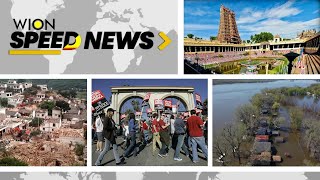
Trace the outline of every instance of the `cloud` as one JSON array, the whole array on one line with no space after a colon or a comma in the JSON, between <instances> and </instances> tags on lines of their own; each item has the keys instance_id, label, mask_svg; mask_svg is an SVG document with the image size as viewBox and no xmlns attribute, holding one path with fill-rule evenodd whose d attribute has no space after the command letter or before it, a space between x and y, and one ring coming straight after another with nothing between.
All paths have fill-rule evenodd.
<instances>
[{"instance_id":1,"label":"cloud","mask_svg":"<svg viewBox=\"0 0 320 180\"><path fill-rule=\"evenodd\" d=\"M188 15L189 14L193 16L201 16L210 15L210 12L202 10L199 8L196 9L191 11L188 11Z\"/></svg>"},{"instance_id":2,"label":"cloud","mask_svg":"<svg viewBox=\"0 0 320 180\"><path fill-rule=\"evenodd\" d=\"M213 11L212 12L212 7L211 7L207 5L200 5L200 6L198 5L197 7L191 6L186 7L184 11L185 11L185 14L193 16L199 16L201 17L206 16L219 15L219 12Z\"/></svg>"},{"instance_id":3,"label":"cloud","mask_svg":"<svg viewBox=\"0 0 320 180\"><path fill-rule=\"evenodd\" d=\"M293 7L294 1L289 1L279 6L274 7L270 9L267 9L263 11L257 11L250 8L245 8L240 14L240 16L237 22L239 24L254 23L264 19L272 18L276 18L280 19L286 17L297 15L301 13L302 11L297 8Z\"/></svg>"},{"instance_id":4,"label":"cloud","mask_svg":"<svg viewBox=\"0 0 320 180\"><path fill-rule=\"evenodd\" d=\"M297 21L293 22L285 21L280 19L270 18L272 19L267 19L256 23L249 26L250 25L239 25L240 32L241 31L245 31L253 33L251 34L256 34L262 32L270 32L273 34L280 34L280 36L287 38L295 38L297 34L303 30L310 29L318 29L319 31L320 18L316 18L308 21Z\"/></svg>"},{"instance_id":5,"label":"cloud","mask_svg":"<svg viewBox=\"0 0 320 180\"><path fill-rule=\"evenodd\" d=\"M319 13L319 9L314 11L313 10L313 14Z\"/></svg>"},{"instance_id":6,"label":"cloud","mask_svg":"<svg viewBox=\"0 0 320 180\"><path fill-rule=\"evenodd\" d=\"M214 24L185 24L185 31L189 31L200 30L214 30L218 29L218 26Z\"/></svg>"},{"instance_id":7,"label":"cloud","mask_svg":"<svg viewBox=\"0 0 320 180\"><path fill-rule=\"evenodd\" d=\"M313 29L315 28L319 30L320 18L313 19L306 21L293 21L291 17L299 14L303 11L293 6L296 1L288 1L284 3L265 10L258 11L251 8L246 8L241 11L240 17L237 21L239 31L242 32L244 31L245 37L249 37L249 34L256 34L262 32L270 32L273 34L278 34L282 37L287 38L295 38L300 31L308 29Z\"/></svg>"},{"instance_id":8,"label":"cloud","mask_svg":"<svg viewBox=\"0 0 320 180\"><path fill-rule=\"evenodd\" d=\"M289 1L284 4L278 7L273 8L269 10L265 13L268 18L281 18L285 17L292 16L296 15L302 12L302 11L297 8L291 7L294 3L294 1Z\"/></svg>"}]
</instances>

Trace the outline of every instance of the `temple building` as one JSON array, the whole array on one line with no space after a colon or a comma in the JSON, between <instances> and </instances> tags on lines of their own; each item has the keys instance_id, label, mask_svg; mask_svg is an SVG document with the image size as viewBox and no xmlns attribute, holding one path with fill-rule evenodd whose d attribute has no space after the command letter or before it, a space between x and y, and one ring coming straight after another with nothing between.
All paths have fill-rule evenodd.
<instances>
[{"instance_id":1,"label":"temple building","mask_svg":"<svg viewBox=\"0 0 320 180\"><path fill-rule=\"evenodd\" d=\"M226 43L239 44L241 43L241 39L239 34L235 18L235 13L229 9L221 5L220 10L220 22L218 36L218 41L220 41L220 43Z\"/></svg>"}]
</instances>

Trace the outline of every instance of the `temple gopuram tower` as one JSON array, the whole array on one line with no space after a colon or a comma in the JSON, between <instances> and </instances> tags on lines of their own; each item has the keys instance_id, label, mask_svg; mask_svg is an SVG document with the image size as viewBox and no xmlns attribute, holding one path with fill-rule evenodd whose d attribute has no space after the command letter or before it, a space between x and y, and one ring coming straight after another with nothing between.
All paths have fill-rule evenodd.
<instances>
[{"instance_id":1,"label":"temple gopuram tower","mask_svg":"<svg viewBox=\"0 0 320 180\"><path fill-rule=\"evenodd\" d=\"M241 39L238 30L235 18L235 13L231 10L221 5L220 10L220 19L219 30L217 39L222 43L226 43L241 44Z\"/></svg>"}]
</instances>

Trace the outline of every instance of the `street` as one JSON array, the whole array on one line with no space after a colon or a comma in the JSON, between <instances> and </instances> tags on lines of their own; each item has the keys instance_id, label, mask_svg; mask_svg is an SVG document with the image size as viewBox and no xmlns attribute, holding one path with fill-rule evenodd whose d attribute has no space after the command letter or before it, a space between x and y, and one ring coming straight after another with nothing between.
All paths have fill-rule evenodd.
<instances>
[{"instance_id":1,"label":"street","mask_svg":"<svg viewBox=\"0 0 320 180\"><path fill-rule=\"evenodd\" d=\"M179 162L173 160L174 153L174 149L170 149L167 157L162 158L157 155L158 151L156 151L156 153L153 157L152 152L152 144L151 142L149 146L142 146L141 144L140 148L138 155L135 157L132 155L127 159L124 161L126 162L125 166L207 166L207 162L204 157L205 157L202 153L198 151L199 161L198 163L193 163L191 159L187 157L181 152L180 156L183 160ZM113 156L112 148L105 156L103 162L102 160L102 165L107 166L116 166L116 162ZM120 156L124 153L124 149L123 148L126 142L125 141L124 142L122 137L118 137L117 140L118 147L118 151ZM100 152L96 152L96 141L92 146L92 164L94 167L94 164L98 157ZM137 141L137 145L140 145L140 141Z\"/></svg>"}]
</instances>

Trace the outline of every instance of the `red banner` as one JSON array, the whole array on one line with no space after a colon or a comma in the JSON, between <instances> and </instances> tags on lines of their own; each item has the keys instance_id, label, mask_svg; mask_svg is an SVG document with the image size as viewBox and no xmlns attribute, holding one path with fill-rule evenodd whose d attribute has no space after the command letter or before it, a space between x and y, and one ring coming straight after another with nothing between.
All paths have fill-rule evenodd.
<instances>
[{"instance_id":1,"label":"red banner","mask_svg":"<svg viewBox=\"0 0 320 180\"><path fill-rule=\"evenodd\" d=\"M201 100L201 96L199 94L195 93L195 97L197 102L203 102Z\"/></svg>"},{"instance_id":2,"label":"red banner","mask_svg":"<svg viewBox=\"0 0 320 180\"><path fill-rule=\"evenodd\" d=\"M95 90L97 91L93 91L92 94L92 104L93 104L105 98L105 97L101 91L99 90Z\"/></svg>"},{"instance_id":3,"label":"red banner","mask_svg":"<svg viewBox=\"0 0 320 180\"><path fill-rule=\"evenodd\" d=\"M155 99L154 102L155 105L163 105L163 103L162 99Z\"/></svg>"},{"instance_id":4,"label":"red banner","mask_svg":"<svg viewBox=\"0 0 320 180\"><path fill-rule=\"evenodd\" d=\"M162 99L156 99L155 98L154 103L155 110L163 110L164 106L163 108L163 103Z\"/></svg>"},{"instance_id":5,"label":"red banner","mask_svg":"<svg viewBox=\"0 0 320 180\"><path fill-rule=\"evenodd\" d=\"M172 101L168 100L164 100L164 106L170 108L172 108Z\"/></svg>"}]
</instances>

